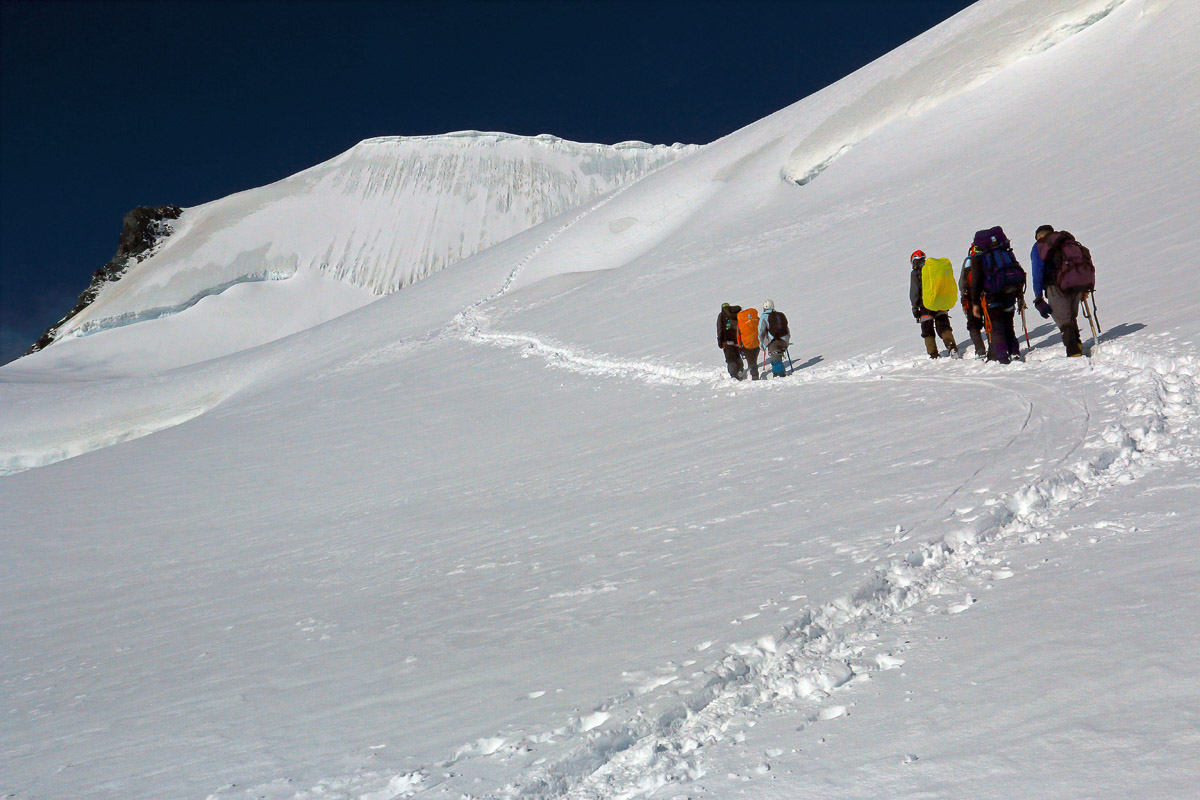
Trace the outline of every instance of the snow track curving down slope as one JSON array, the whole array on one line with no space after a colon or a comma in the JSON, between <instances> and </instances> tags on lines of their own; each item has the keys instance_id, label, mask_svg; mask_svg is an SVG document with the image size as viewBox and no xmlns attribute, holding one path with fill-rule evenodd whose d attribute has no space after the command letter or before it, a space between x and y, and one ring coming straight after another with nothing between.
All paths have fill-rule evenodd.
<instances>
[{"instance_id":1,"label":"snow track curving down slope","mask_svg":"<svg viewBox=\"0 0 1200 800\"><path fill-rule=\"evenodd\" d=\"M905 663L877 645L890 625L907 620L914 610L955 614L968 610L977 600L962 587L1011 577L1005 564L1014 547L1036 544L1061 526L1060 519L1077 506L1093 503L1115 487L1143 479L1162 465L1200 456L1200 358L1193 354L1154 354L1118 341L1103 341L1089 348L1090 363L1058 358L1053 335L1036 340L1028 363L1004 368L967 361L933 365L923 358L882 354L814 367L787 380L731 386L718 368L674 368L652 361L606 357L545 341L530 333L499 333L489 330L480 304L471 309L472 325L462 328L465 341L495 346L544 360L548 367L596 378L674 387L691 392L803 394L838 384L878 387L882 383L973 386L1013 395L1024 415L1019 428L919 520L875 546L849 551L853 561L869 568L869 576L845 595L813 608L801 603L777 629L754 640L730 643L718 659L702 667L711 643L701 643L688 671L668 662L643 672L639 686L594 704L594 709L542 730L506 730L465 743L443 761L425 764L389 779L388 789L361 797L468 797L483 775L505 787L486 797L607 800L645 796L705 777L704 757L714 746L735 743L749 724L766 714L794 716L802 729L844 716L859 684ZM1025 459L1040 452L1013 490L993 495L986 487L1016 459ZM379 779L326 783L296 797L352 797ZM767 597L763 609L778 604Z\"/></svg>"},{"instance_id":2,"label":"snow track curving down slope","mask_svg":"<svg viewBox=\"0 0 1200 800\"><path fill-rule=\"evenodd\" d=\"M818 607L804 608L772 634L729 646L721 660L684 678L670 664L657 668L658 682L600 703L592 715L550 731L494 737L486 753L464 747L464 754L514 760L535 751L543 755L521 770L498 796L517 798L567 797L594 800L650 796L662 788L705 776L704 755L713 745L736 740L737 732L765 713L789 713L804 726L841 717L854 696L853 684L905 663L877 646L886 628L916 608L961 614L976 600L961 586L1011 576L995 553L1016 543L1033 543L1055 529L1064 514L1118 486L1144 477L1160 463L1195 457L1200 439L1200 361L1195 356L1151 357L1115 343L1094 351L1095 373L1081 373L1067 362L1034 362L1039 375L1005 376L1003 389L1021 393L1038 425L1024 424L1013 438L1043 439L1078 415L1057 419L1041 416L1078 389L1085 395L1118 397L1119 413L1099 430L1089 432L1087 412L1077 438L1067 439L1065 452L1038 465L1038 475L1015 491L981 499L986 510L969 518L956 511L896 532L895 538L861 560L872 567L872 575L853 592ZM873 377L894 380L897 370L912 371L918 364L896 360L882 368L859 367ZM1045 389L1046 372L1066 380L1065 398ZM430 796L456 796L471 784L447 779L445 789ZM935 513L989 467L985 465L938 504ZM473 772L456 760L428 773ZM848 366L813 379L835 379L857 370ZM919 528L924 536L936 532L931 542L910 547ZM970 372L984 372L976 365L964 364Z\"/></svg>"},{"instance_id":3,"label":"snow track curving down slope","mask_svg":"<svg viewBox=\"0 0 1200 800\"><path fill-rule=\"evenodd\" d=\"M987 0L827 90L367 306L248 351L133 377L98 335L79 338L72 364L26 359L0 370L0 454L36 454L42 466L0 478L0 752L0 792L18 797L322 800L615 798L1186 797L1198 783L1193 749L1200 710L1196 513L1200 503L1200 289L1192 278L1200 192L1200 84L1182 65L1200 63L1200 7L1143 0L1076 6ZM1055 326L1031 315L1033 351L1022 365L927 359L907 307L908 252L961 258L975 229L1002 223L1024 257L1041 222L1072 230L1096 256L1104 331L1086 359L1065 359ZM712 333L721 301L757 306L768 296L790 317L796 374L753 384L728 381ZM850 109L878 85L919 101L864 127ZM61 445L140 426L152 418L170 427L50 464ZM825 153L820 142L854 144L803 187L787 178L797 152ZM1047 48L989 50L997 19ZM964 53L961 71L942 79L938 68L947 52ZM1065 96L1074 104L1069 124L1055 112Z\"/></svg>"}]
</instances>

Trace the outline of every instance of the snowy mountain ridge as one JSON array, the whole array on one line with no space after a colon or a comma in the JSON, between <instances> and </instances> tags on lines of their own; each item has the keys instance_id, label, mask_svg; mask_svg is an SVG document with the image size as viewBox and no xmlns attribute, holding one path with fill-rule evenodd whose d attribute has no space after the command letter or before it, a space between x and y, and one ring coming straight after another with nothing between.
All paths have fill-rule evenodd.
<instances>
[{"instance_id":1,"label":"snowy mountain ridge","mask_svg":"<svg viewBox=\"0 0 1200 800\"><path fill-rule=\"evenodd\" d=\"M434 136L384 137L365 140L341 155L278 182L185 210L155 252L130 268L120 279L101 286L94 301L59 327L58 340L178 312L240 283L283 280L302 272L314 272L381 295L404 287L538 223L598 197L698 149L687 145L662 146L630 141L611 145L577 143L546 134L531 137L495 132L463 131Z\"/></svg>"},{"instance_id":2,"label":"snowy mountain ridge","mask_svg":"<svg viewBox=\"0 0 1200 800\"><path fill-rule=\"evenodd\" d=\"M882 81L863 83L864 91L822 123L791 154L784 174L801 186L813 180L834 161L879 128L901 117L916 117L963 92L979 87L1022 58L1041 53L1077 34L1108 16L1127 0L1036 0L1018 4L980 3L971 9L971 14L958 15L914 42L897 49L887 57L887 75ZM1142 16L1155 14L1164 5L1161 1L1142 8ZM985 37L968 35L982 27L989 31Z\"/></svg>"}]
</instances>

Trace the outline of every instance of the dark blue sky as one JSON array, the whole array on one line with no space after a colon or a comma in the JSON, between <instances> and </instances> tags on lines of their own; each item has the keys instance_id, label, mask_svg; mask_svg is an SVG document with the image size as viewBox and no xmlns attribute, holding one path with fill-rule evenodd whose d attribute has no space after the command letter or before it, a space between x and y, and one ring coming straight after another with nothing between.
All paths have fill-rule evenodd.
<instances>
[{"instance_id":1,"label":"dark blue sky","mask_svg":"<svg viewBox=\"0 0 1200 800\"><path fill-rule=\"evenodd\" d=\"M94 271L114 253L124 213L137 205L175 203L186 207L273 181L320 162L371 136L425 134L472 128L526 134L549 133L579 141L709 142L824 87L971 4L966 0L830 0L826 2L451 2L22 2L0 1L0 364L19 353L70 307Z\"/></svg>"}]
</instances>

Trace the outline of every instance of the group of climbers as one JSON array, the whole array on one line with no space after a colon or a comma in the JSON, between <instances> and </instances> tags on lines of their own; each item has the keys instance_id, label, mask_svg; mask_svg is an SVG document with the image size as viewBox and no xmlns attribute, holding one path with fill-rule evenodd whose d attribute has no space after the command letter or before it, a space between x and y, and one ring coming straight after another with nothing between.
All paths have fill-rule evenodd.
<instances>
[{"instance_id":1,"label":"group of climbers","mask_svg":"<svg viewBox=\"0 0 1200 800\"><path fill-rule=\"evenodd\" d=\"M763 302L763 312L761 317L755 308L744 309L723 302L717 321L717 344L724 354L727 368L731 377L740 381L746 377L747 367L752 380L760 380L758 358L761 350L766 353L766 363L771 366L770 375L781 377L787 374L783 361L790 339L790 332L786 315L776 310L773 301L768 299Z\"/></svg>"},{"instance_id":2,"label":"group of climbers","mask_svg":"<svg viewBox=\"0 0 1200 800\"><path fill-rule=\"evenodd\" d=\"M929 357L940 357L939 337L951 357L962 357L950 323L949 309L960 303L967 320L967 328L977 358L1008 364L1014 359L1023 360L1014 320L1019 312L1024 326L1026 274L1001 226L976 232L956 284L952 263L947 258L930 258L920 249L910 254L910 303ZM1081 308L1091 323L1094 319L1094 301L1089 315L1088 298L1096 283L1090 252L1069 233L1044 224L1035 230L1035 242L1030 253L1035 309L1058 325L1068 357L1083 356L1078 320ZM717 321L717 345L722 349L730 376L743 381L748 371L752 380L760 380L758 356L764 350L773 376L787 375L784 362L790 340L787 318L766 299L761 318L757 310L723 303Z\"/></svg>"},{"instance_id":3,"label":"group of climbers","mask_svg":"<svg viewBox=\"0 0 1200 800\"><path fill-rule=\"evenodd\" d=\"M914 317L921 325L921 334L931 358L940 356L934 333L940 336L951 356L960 356L947 312L955 303L956 292L966 318L976 357L1007 364L1013 359L1022 359L1019 340L1015 331L1015 316L1020 313L1024 322L1026 275L1000 226L976 232L956 287L948 259L930 259L920 250L911 253L910 300ZM1095 274L1090 252L1067 231L1056 231L1048 224L1037 228L1031 255L1035 306L1044 319L1053 316L1069 357L1083 356L1078 317L1082 305L1086 314L1088 294L1094 290ZM987 333L986 347L983 334Z\"/></svg>"}]
</instances>

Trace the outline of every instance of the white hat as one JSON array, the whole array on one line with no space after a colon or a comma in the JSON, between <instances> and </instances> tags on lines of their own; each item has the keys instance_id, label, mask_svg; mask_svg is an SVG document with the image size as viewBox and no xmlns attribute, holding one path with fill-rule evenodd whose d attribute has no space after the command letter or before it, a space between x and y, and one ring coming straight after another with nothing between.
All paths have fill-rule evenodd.
<instances>
[{"instance_id":1,"label":"white hat","mask_svg":"<svg viewBox=\"0 0 1200 800\"><path fill-rule=\"evenodd\" d=\"M763 302L762 306L764 311L773 311L775 307L773 301L768 299Z\"/></svg>"}]
</instances>

